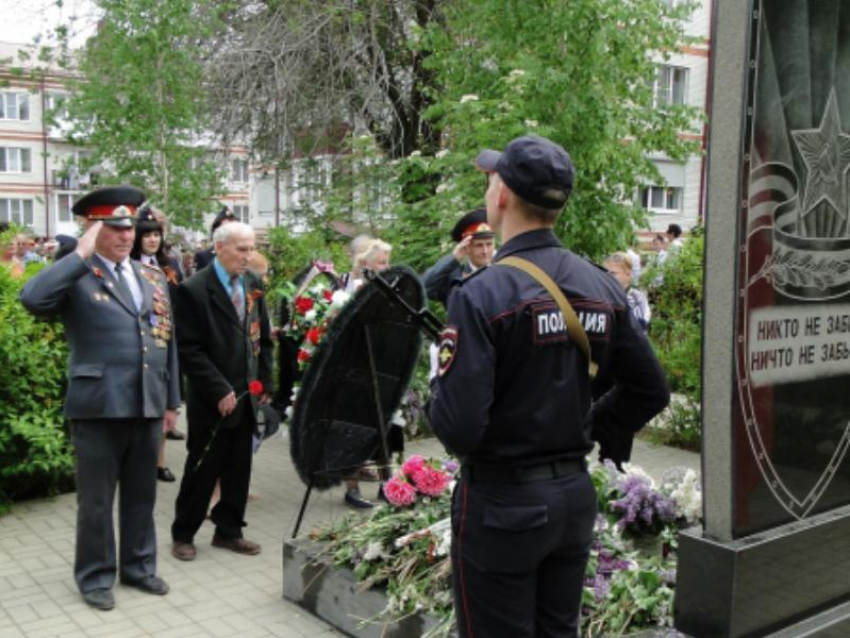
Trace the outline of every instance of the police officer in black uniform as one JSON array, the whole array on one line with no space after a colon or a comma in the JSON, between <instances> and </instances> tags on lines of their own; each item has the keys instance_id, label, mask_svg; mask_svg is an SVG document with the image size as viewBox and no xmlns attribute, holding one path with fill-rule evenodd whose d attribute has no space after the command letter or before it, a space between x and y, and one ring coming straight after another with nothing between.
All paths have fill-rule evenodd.
<instances>
[{"instance_id":1,"label":"police officer in black uniform","mask_svg":"<svg viewBox=\"0 0 850 638\"><path fill-rule=\"evenodd\" d=\"M583 581L597 511L596 495L584 461L596 437L606 444L612 433L629 435L668 405L669 394L662 370L645 336L632 318L624 293L612 276L564 248L552 230L573 186L574 169L565 149L539 136L514 139L503 152L483 151L476 162L490 176L486 199L489 224L504 242L493 266L467 277L452 294L439 350L439 372L432 385L431 421L438 438L462 459L461 479L454 492L452 557L456 615L461 637L576 637ZM510 256L523 257L547 273L569 300L586 335L592 360L614 379L614 387L591 407L589 363L556 303L539 282L521 270L498 263Z\"/></svg>"}]
</instances>

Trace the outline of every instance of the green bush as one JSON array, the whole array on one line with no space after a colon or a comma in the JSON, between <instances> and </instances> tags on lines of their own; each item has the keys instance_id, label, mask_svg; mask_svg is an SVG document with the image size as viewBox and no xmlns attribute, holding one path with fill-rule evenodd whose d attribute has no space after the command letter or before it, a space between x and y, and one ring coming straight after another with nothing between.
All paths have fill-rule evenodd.
<instances>
[{"instance_id":1,"label":"green bush","mask_svg":"<svg viewBox=\"0 0 850 638\"><path fill-rule=\"evenodd\" d=\"M68 490L72 485L74 459L62 413L66 376L67 349L61 324L35 319L20 304L18 297L27 276L31 276L40 267L30 266L23 278L12 277L8 269L0 267L0 510L5 510L12 500L46 495Z\"/></svg>"},{"instance_id":2,"label":"green bush","mask_svg":"<svg viewBox=\"0 0 850 638\"><path fill-rule=\"evenodd\" d=\"M653 314L650 326L650 338L665 372L672 392L676 395L669 409L654 422L649 434L660 442L695 450L699 449L701 440L700 423L701 379L701 347L704 238L702 228L696 227L679 252L670 254L662 267L649 267L642 277L642 282L649 291ZM663 278L663 283L657 283L659 276Z\"/></svg>"}]
</instances>

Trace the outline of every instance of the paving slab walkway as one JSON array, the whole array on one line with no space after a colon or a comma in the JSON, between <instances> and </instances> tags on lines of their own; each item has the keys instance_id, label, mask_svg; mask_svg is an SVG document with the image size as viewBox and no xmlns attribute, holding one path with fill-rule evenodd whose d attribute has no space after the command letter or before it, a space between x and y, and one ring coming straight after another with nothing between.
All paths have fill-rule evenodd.
<instances>
[{"instance_id":1,"label":"paving slab walkway","mask_svg":"<svg viewBox=\"0 0 850 638\"><path fill-rule=\"evenodd\" d=\"M21 503L0 520L0 638L132 638L143 637L166 638L304 638L340 636L333 628L282 599L281 549L283 540L290 537L305 489L291 464L286 438L275 438L264 443L255 457L251 490L260 496L248 505L246 536L264 546L262 554L251 558L209 546L214 527L206 522L196 538L197 560L185 563L171 557L169 531L185 455L183 442L171 441L167 443L167 460L179 483L160 483L155 515L159 543L158 572L172 587L167 597L152 596L117 584L115 590L116 608L106 613L93 610L83 603L72 577L76 507L74 494ZM633 460L658 479L669 466L684 465L699 470L699 455L636 442ZM320 523L337 519L350 512L343 504L341 487L311 496L301 536ZM442 446L433 439L410 444L408 451L443 457ZM374 497L375 485L362 485L365 496Z\"/></svg>"}]
</instances>

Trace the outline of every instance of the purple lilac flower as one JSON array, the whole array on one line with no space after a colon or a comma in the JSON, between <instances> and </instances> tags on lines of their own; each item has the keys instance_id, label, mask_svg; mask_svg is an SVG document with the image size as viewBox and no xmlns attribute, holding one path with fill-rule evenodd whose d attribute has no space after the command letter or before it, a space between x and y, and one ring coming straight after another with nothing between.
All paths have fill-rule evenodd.
<instances>
[{"instance_id":1,"label":"purple lilac flower","mask_svg":"<svg viewBox=\"0 0 850 638\"><path fill-rule=\"evenodd\" d=\"M453 475L457 472L459 468L459 464L452 460L447 460L442 463L443 470Z\"/></svg>"}]
</instances>

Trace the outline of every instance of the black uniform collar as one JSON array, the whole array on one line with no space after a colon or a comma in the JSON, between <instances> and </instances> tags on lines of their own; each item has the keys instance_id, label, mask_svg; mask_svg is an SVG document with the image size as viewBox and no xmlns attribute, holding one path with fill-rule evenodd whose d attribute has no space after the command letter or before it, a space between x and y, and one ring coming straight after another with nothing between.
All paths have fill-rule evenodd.
<instances>
[{"instance_id":1,"label":"black uniform collar","mask_svg":"<svg viewBox=\"0 0 850 638\"><path fill-rule=\"evenodd\" d=\"M496 256L495 261L497 262L503 258L515 253L533 249L549 247L563 247L562 243L550 228L543 228L524 232L512 238L501 247Z\"/></svg>"}]
</instances>

